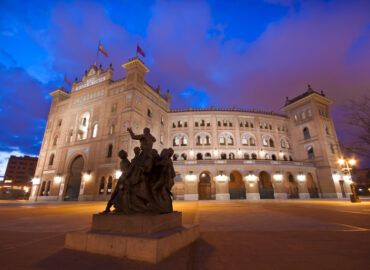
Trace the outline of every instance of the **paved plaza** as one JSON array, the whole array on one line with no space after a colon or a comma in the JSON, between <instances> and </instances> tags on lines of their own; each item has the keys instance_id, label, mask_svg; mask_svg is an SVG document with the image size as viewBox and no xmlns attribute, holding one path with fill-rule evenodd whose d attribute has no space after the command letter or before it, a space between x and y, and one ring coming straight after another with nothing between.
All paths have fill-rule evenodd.
<instances>
[{"instance_id":1,"label":"paved plaza","mask_svg":"<svg viewBox=\"0 0 370 270\"><path fill-rule=\"evenodd\" d=\"M183 212L183 223L189 224L200 223L201 236L199 240L156 265L63 249L66 232L87 229L91 222L91 215L104 209L105 203L57 203L0 202L0 269L138 269L213 269L329 269L368 269L370 264L370 202L363 202L359 204L352 204L347 201L322 200L312 201L287 201L266 200L258 202L232 201L225 202L217 201L173 202L175 210Z\"/></svg>"}]
</instances>

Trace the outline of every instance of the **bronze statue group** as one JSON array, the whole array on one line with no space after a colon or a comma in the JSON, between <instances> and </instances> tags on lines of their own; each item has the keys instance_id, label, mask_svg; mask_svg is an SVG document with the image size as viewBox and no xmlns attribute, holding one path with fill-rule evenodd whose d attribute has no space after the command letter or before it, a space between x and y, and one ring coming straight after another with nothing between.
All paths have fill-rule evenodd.
<instances>
[{"instance_id":1,"label":"bronze statue group","mask_svg":"<svg viewBox=\"0 0 370 270\"><path fill-rule=\"evenodd\" d=\"M174 184L174 177L176 176L171 158L174 153L172 148L162 150L160 154L153 148L153 144L156 140L150 133L149 128L145 128L143 134L139 135L135 135L129 127L128 130L132 139L140 141L140 147L134 147L135 156L130 162L127 157L128 155L126 151L122 150L118 153L121 160L120 166L122 173L118 181L105 210L103 213L109 213L112 206L115 208L114 212L124 214L147 213L159 214L162 213L169 213L173 211L172 204L172 196L171 189Z\"/></svg>"}]
</instances>

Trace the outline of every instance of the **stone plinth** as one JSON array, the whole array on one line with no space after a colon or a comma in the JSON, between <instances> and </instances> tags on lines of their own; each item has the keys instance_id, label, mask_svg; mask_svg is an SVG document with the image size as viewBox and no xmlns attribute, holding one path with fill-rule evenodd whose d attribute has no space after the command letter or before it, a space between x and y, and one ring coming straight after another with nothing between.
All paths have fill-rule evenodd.
<instances>
[{"instance_id":1,"label":"stone plinth","mask_svg":"<svg viewBox=\"0 0 370 270\"><path fill-rule=\"evenodd\" d=\"M133 215L100 214L94 214L93 217L92 226L91 231L115 232L123 233L142 234L152 234L164 231L168 231L182 226L182 212L174 212L172 213L157 215L145 215L141 214Z\"/></svg>"},{"instance_id":2,"label":"stone plinth","mask_svg":"<svg viewBox=\"0 0 370 270\"><path fill-rule=\"evenodd\" d=\"M174 212L174 213L159 215L94 215L92 231L72 232L66 234L65 248L70 249L112 256L120 258L126 257L130 259L144 261L151 263L157 263L199 238L199 225L182 225L181 212Z\"/></svg>"}]
</instances>

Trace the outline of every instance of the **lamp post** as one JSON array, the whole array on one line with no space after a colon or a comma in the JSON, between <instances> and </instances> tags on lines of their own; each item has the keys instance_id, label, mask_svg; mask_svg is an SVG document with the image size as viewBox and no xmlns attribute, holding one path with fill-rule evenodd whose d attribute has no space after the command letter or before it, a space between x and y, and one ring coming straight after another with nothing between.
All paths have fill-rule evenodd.
<instances>
[{"instance_id":1,"label":"lamp post","mask_svg":"<svg viewBox=\"0 0 370 270\"><path fill-rule=\"evenodd\" d=\"M351 179L351 175L352 167L356 164L356 160L352 158L350 159L344 159L342 158L338 160L338 164L341 166L341 170L342 170L346 178L353 180ZM356 191L355 186L352 181L351 185L351 189L352 193L350 196L351 202L361 202L358 196Z\"/></svg>"}]
</instances>

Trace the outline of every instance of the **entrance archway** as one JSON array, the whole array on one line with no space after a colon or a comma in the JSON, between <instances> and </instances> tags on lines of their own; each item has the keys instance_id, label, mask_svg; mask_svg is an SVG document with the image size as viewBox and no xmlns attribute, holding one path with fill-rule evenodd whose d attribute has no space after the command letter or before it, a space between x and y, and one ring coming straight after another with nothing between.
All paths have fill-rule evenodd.
<instances>
[{"instance_id":1,"label":"entrance archway","mask_svg":"<svg viewBox=\"0 0 370 270\"><path fill-rule=\"evenodd\" d=\"M212 196L211 195L211 178L209 173L207 172L202 172L199 177L199 200L211 200Z\"/></svg>"},{"instance_id":2,"label":"entrance archway","mask_svg":"<svg viewBox=\"0 0 370 270\"><path fill-rule=\"evenodd\" d=\"M310 198L319 198L319 194L318 189L313 179L313 175L312 177L311 173L308 173L306 177L306 181L309 194L310 194Z\"/></svg>"},{"instance_id":3,"label":"entrance archway","mask_svg":"<svg viewBox=\"0 0 370 270\"><path fill-rule=\"evenodd\" d=\"M289 171L287 174L286 172L286 177L285 184L287 191L287 198L290 199L294 199L299 198L299 195L297 183L295 182L294 177Z\"/></svg>"},{"instance_id":4,"label":"entrance archway","mask_svg":"<svg viewBox=\"0 0 370 270\"><path fill-rule=\"evenodd\" d=\"M68 181L64 198L65 201L77 201L80 191L81 180L82 176L82 172L84 164L84 160L82 156L78 155L72 162L70 168L69 177Z\"/></svg>"},{"instance_id":5,"label":"entrance archway","mask_svg":"<svg viewBox=\"0 0 370 270\"><path fill-rule=\"evenodd\" d=\"M246 191L245 186L243 181L242 176L239 171L232 171L230 175L229 187L230 199L246 199Z\"/></svg>"},{"instance_id":6,"label":"entrance archway","mask_svg":"<svg viewBox=\"0 0 370 270\"><path fill-rule=\"evenodd\" d=\"M274 190L272 184L270 175L267 172L263 171L259 174L259 178L258 185L260 195L260 199L274 199Z\"/></svg>"}]
</instances>

